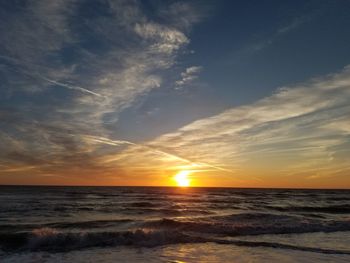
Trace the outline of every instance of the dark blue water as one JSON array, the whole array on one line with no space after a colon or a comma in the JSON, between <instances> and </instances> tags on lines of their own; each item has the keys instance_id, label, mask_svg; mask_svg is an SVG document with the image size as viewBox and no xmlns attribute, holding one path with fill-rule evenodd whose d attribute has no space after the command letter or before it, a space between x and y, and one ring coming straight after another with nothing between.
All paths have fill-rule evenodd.
<instances>
[{"instance_id":1,"label":"dark blue water","mask_svg":"<svg viewBox=\"0 0 350 263\"><path fill-rule=\"evenodd\" d=\"M89 248L126 246L139 247L155 247L176 244L195 244L214 243L218 245L229 245L248 247L260 247L328 254L350 255L350 244L341 242L342 236L350 232L350 190L316 190L193 188L119 187L36 187L0 186L0 249L4 258L14 254L41 251L51 253L75 251ZM312 233L328 233L336 236L333 246L324 246L304 243ZM293 238L294 242L280 241L286 235ZM294 243L300 236L300 243Z\"/></svg>"}]
</instances>

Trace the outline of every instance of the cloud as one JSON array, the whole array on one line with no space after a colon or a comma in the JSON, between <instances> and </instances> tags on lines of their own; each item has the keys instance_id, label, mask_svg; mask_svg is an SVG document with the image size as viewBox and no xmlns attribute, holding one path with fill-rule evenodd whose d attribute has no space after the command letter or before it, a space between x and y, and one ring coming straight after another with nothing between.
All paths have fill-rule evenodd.
<instances>
[{"instance_id":1,"label":"cloud","mask_svg":"<svg viewBox=\"0 0 350 263\"><path fill-rule=\"evenodd\" d=\"M175 84L177 87L178 88L182 87L191 83L198 78L198 74L202 71L202 67L198 66L191 66L193 67L188 67L185 71L181 73L181 79L176 81Z\"/></svg>"},{"instance_id":2,"label":"cloud","mask_svg":"<svg viewBox=\"0 0 350 263\"><path fill-rule=\"evenodd\" d=\"M222 171L231 172L229 170L216 166L206 163L200 162L197 163L190 160L168 152L159 149L145 144L135 143L129 141L121 140L111 140L107 138L102 137L90 136L82 136L89 141L100 144L103 144L120 147L119 146L127 145L127 148L121 152L109 154L105 155L101 157L101 162L104 163L121 162L125 165L126 164L130 164L130 168L135 167L135 163L139 165L142 161L142 167L146 167L150 165L150 162L157 162L159 166L162 161L167 160L164 164L165 166L169 166L169 162L174 162L177 166L186 164L190 167L198 169L206 169L210 168L215 171ZM153 156L152 160L150 160L149 155ZM143 152L146 155L142 155Z\"/></svg>"},{"instance_id":3,"label":"cloud","mask_svg":"<svg viewBox=\"0 0 350 263\"><path fill-rule=\"evenodd\" d=\"M114 180L127 176L131 178L150 176L164 176L163 172L184 169L224 174L228 178L248 177L260 180L270 173L283 177L313 180L320 178L345 175L349 170L350 129L348 119L350 112L350 66L340 72L288 87L282 87L270 96L250 104L232 108L216 115L198 120L170 133L164 134L150 141L136 142L118 138L118 128L120 115L141 98L164 86L183 52L190 40L187 34L192 25L199 22L202 16L188 3L176 3L155 11L161 19L152 19L137 1L96 1L100 11L89 10L84 1L63 1L33 1L20 8L15 15L3 10L0 16L1 39L0 44L0 75L2 80L0 92L0 176L9 178L14 174L33 178L37 176L78 178L82 180ZM182 70L181 77L175 84L178 89L194 82L202 70L201 66L193 66ZM306 22L302 18L278 30L276 34L284 34ZM85 17L80 10L86 10Z\"/></svg>"},{"instance_id":4,"label":"cloud","mask_svg":"<svg viewBox=\"0 0 350 263\"><path fill-rule=\"evenodd\" d=\"M208 12L210 8L203 3L195 5L192 3L178 1L171 4L166 3L166 7L160 8L159 12L159 16L164 20L171 24L174 27L180 29L189 30L194 25L200 22L206 17Z\"/></svg>"},{"instance_id":5,"label":"cloud","mask_svg":"<svg viewBox=\"0 0 350 263\"><path fill-rule=\"evenodd\" d=\"M42 76L39 76L40 78L56 85L64 87L70 89L79 91L93 95L99 97L103 97L102 95L97 93L84 88L70 85L63 83L58 82L54 80L52 80Z\"/></svg>"},{"instance_id":6,"label":"cloud","mask_svg":"<svg viewBox=\"0 0 350 263\"><path fill-rule=\"evenodd\" d=\"M148 15L138 1L96 1L97 9L93 9L85 1L61 0L59 1L31 1L13 10L10 3L0 12L0 74L2 81L0 91L0 144L4 150L0 153L1 174L19 173L27 170L36 175L69 174L87 178L97 176L96 171L108 177L115 175L121 176L125 173L123 165L116 164L110 165L100 161L105 156L118 153L128 147L138 147L131 143L116 139L115 130L120 114L139 99L155 89L159 89L166 78L165 71L170 71L189 41L184 28L167 23L158 22ZM110 138L111 144L100 138ZM90 139L86 136L94 136L95 142ZM170 12L168 18L176 22L171 16ZM162 7L162 13L167 9ZM185 16L190 16L189 10Z\"/></svg>"},{"instance_id":7,"label":"cloud","mask_svg":"<svg viewBox=\"0 0 350 263\"><path fill-rule=\"evenodd\" d=\"M324 7L317 8L305 14L300 15L293 18L289 20L289 22L284 24L283 26L279 26L269 33L263 33L265 36L256 39L237 51L234 52L235 58L230 57L231 62L241 58L248 55L253 55L271 46L277 41L282 38L286 35L298 29L304 25L317 18L324 10L327 5L326 3Z\"/></svg>"},{"instance_id":8,"label":"cloud","mask_svg":"<svg viewBox=\"0 0 350 263\"><path fill-rule=\"evenodd\" d=\"M295 18L289 22L289 23L282 27L278 28L275 32L265 39L263 39L245 48L245 52L247 52L252 53L257 52L273 44L277 39L290 32L296 29L312 19L315 15L300 16Z\"/></svg>"},{"instance_id":9,"label":"cloud","mask_svg":"<svg viewBox=\"0 0 350 263\"><path fill-rule=\"evenodd\" d=\"M194 161L200 161L233 170L237 175L255 169L260 171L260 175L266 171L277 172L281 176L305 173L309 175L316 172L332 174L332 170L340 172L336 167L348 160L349 152L348 148L350 136L347 117L350 113L348 102L350 98L350 67L346 67L342 72L289 87L282 87L273 94L252 104L233 108L214 116L198 120L171 133L163 135L148 143L148 145L183 156ZM344 171L350 167L345 164Z\"/></svg>"},{"instance_id":10,"label":"cloud","mask_svg":"<svg viewBox=\"0 0 350 263\"><path fill-rule=\"evenodd\" d=\"M135 29L136 33L142 37L147 40L152 40L157 42L152 44L150 48L154 51L160 53L171 54L179 49L183 45L189 42L186 36L181 32L177 30L166 27L158 24L152 23L146 23L142 24L136 24Z\"/></svg>"},{"instance_id":11,"label":"cloud","mask_svg":"<svg viewBox=\"0 0 350 263\"><path fill-rule=\"evenodd\" d=\"M66 43L72 41L71 31L69 29L69 18L72 13L75 4L73 0L60 0L58 1L29 1L25 7L18 7L15 15L4 8L1 12L1 18L0 29L2 33L0 46L4 54L30 62L42 63L46 52L53 52L60 49Z\"/></svg>"}]
</instances>

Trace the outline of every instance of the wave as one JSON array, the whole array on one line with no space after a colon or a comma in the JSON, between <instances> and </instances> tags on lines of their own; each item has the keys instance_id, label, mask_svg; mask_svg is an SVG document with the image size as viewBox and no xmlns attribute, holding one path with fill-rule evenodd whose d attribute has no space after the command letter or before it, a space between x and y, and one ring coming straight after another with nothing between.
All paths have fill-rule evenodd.
<instances>
[{"instance_id":1,"label":"wave","mask_svg":"<svg viewBox=\"0 0 350 263\"><path fill-rule=\"evenodd\" d=\"M350 251L344 250L338 250L299 246L272 242L247 241L237 240L230 240L215 238L209 238L190 235L175 231L147 231L141 230L121 232L95 232L73 233L63 233L51 228L41 228L35 230L31 233L14 234L10 235L0 235L0 245L3 250L9 252L34 251L63 252L94 247L123 246L148 247L153 247L173 244L196 243L212 242L217 244L230 245L253 247L263 247L295 250L328 254L343 254L350 255Z\"/></svg>"},{"instance_id":2,"label":"wave","mask_svg":"<svg viewBox=\"0 0 350 263\"><path fill-rule=\"evenodd\" d=\"M124 203L124 205L131 207L135 207L137 208L142 207L140 208L147 207L145 208L149 207L147 208L154 207L159 207L159 204L157 203L148 202L144 201L139 201L141 202Z\"/></svg>"},{"instance_id":3,"label":"wave","mask_svg":"<svg viewBox=\"0 0 350 263\"><path fill-rule=\"evenodd\" d=\"M153 247L163 245L181 243L188 243L205 242L201 237L192 237L183 233L171 231L149 231L141 230L118 232L61 232L56 229L50 228L41 228L33 230L31 233L0 234L0 245L2 250L7 251L24 251L28 250L33 251L46 251L57 252L74 250L91 247L122 246Z\"/></svg>"},{"instance_id":4,"label":"wave","mask_svg":"<svg viewBox=\"0 0 350 263\"><path fill-rule=\"evenodd\" d=\"M293 245L286 244L273 242L266 242L252 241L230 240L221 240L216 239L214 243L223 244L232 244L238 246L259 247L275 248L280 249L298 250L299 251L311 252L327 254L337 254L350 255L350 251L346 250L325 249L323 248L309 247Z\"/></svg>"},{"instance_id":5,"label":"wave","mask_svg":"<svg viewBox=\"0 0 350 263\"><path fill-rule=\"evenodd\" d=\"M158 204L153 203L149 202L132 202L130 203L121 203L115 206L109 205L111 206L106 205L97 207L89 206L83 206L71 208L62 206L56 208L52 208L52 211L57 212L78 212L82 211L87 212L106 213L109 214L114 213L126 215L144 215L153 214L161 216L173 216L196 215L208 215L216 213L208 210L209 209L192 208L188 208L185 206L175 205L163 206L163 207ZM36 210L34 209L25 211L21 211L22 214L26 212L29 214ZM8 210L5 211L8 212Z\"/></svg>"},{"instance_id":6,"label":"wave","mask_svg":"<svg viewBox=\"0 0 350 263\"><path fill-rule=\"evenodd\" d=\"M350 213L350 205L345 204L343 205L339 205L319 206L293 206L285 207L269 206L265 206L265 208L283 212L311 212L324 213L341 214L345 214Z\"/></svg>"},{"instance_id":7,"label":"wave","mask_svg":"<svg viewBox=\"0 0 350 263\"><path fill-rule=\"evenodd\" d=\"M132 223L137 221L130 219L114 219L112 220L98 220L86 221L64 222L57 222L42 224L8 224L0 225L0 233L7 233L24 231L34 229L46 228L65 229L86 229L99 228L115 226L122 224Z\"/></svg>"},{"instance_id":8,"label":"wave","mask_svg":"<svg viewBox=\"0 0 350 263\"><path fill-rule=\"evenodd\" d=\"M116 227L119 229L141 228L156 231L168 231L192 232L231 236L248 235L275 234L309 233L314 232L327 232L350 231L350 220L326 220L321 217L306 217L302 215L287 215L263 213L244 213L221 216L207 214L201 210L187 210L183 211L177 210L164 211L163 208L160 212L175 215L187 214L191 213L200 215L191 219L187 217L183 218L166 218L146 221L125 218L125 219L100 220L84 221L55 222L43 224L8 224L0 225L0 233L15 233L21 231L31 231L34 229L51 228L49 229L68 230L73 229L74 231L85 230L92 230L96 231L107 228Z\"/></svg>"},{"instance_id":9,"label":"wave","mask_svg":"<svg viewBox=\"0 0 350 263\"><path fill-rule=\"evenodd\" d=\"M278 215L262 213L244 213L240 214L237 214L225 216L216 216L204 218L198 218L194 221L190 221L167 219L152 221L145 223L144 226L154 229L175 229L178 231L186 231L230 236L249 235L274 234L308 233L315 232L327 232L350 231L350 221L348 220L341 221L325 220L314 218L309 218L294 216Z\"/></svg>"},{"instance_id":10,"label":"wave","mask_svg":"<svg viewBox=\"0 0 350 263\"><path fill-rule=\"evenodd\" d=\"M112 220L96 220L90 221L70 222L62 222L46 224L46 227L55 228L73 228L86 229L102 227L116 226L116 225L134 222L134 220L130 219L116 219Z\"/></svg>"},{"instance_id":11,"label":"wave","mask_svg":"<svg viewBox=\"0 0 350 263\"><path fill-rule=\"evenodd\" d=\"M200 215L210 215L215 214L214 212L202 209L187 208L171 207L160 208L144 207L127 207L129 208L125 208L119 209L116 211L121 212L124 214L138 215L145 214L143 215L153 214L161 216L179 216ZM111 212L114 210L110 209L112 210L102 210L105 212Z\"/></svg>"},{"instance_id":12,"label":"wave","mask_svg":"<svg viewBox=\"0 0 350 263\"><path fill-rule=\"evenodd\" d=\"M329 197L325 198L328 200L337 201L350 201L350 197L348 196L338 196L334 197Z\"/></svg>"}]
</instances>

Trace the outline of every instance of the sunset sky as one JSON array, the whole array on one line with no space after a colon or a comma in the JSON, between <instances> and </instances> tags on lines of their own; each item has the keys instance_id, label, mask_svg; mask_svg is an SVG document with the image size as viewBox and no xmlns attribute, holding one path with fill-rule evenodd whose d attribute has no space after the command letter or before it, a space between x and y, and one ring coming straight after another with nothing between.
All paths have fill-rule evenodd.
<instances>
[{"instance_id":1,"label":"sunset sky","mask_svg":"<svg viewBox=\"0 0 350 263\"><path fill-rule=\"evenodd\" d=\"M15 0L0 2L0 184L101 185L177 185L175 174L186 175L192 186L272 187L350 188L350 0L323 0L179 1L87 0L27 1Z\"/></svg>"}]
</instances>

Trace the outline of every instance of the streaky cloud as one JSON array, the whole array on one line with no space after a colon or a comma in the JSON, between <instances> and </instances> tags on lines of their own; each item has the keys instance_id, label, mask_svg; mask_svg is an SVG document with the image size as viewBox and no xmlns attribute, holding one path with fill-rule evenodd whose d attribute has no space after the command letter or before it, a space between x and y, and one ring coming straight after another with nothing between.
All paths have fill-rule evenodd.
<instances>
[{"instance_id":1,"label":"streaky cloud","mask_svg":"<svg viewBox=\"0 0 350 263\"><path fill-rule=\"evenodd\" d=\"M107 138L95 136L84 135L83 137L89 140L99 143L115 146L127 145L136 147L135 149L142 149L146 152L153 153L157 155L165 156L182 163L187 163L194 167L208 167L217 170L227 172L231 172L231 170L223 168L218 166L212 165L210 163L196 162L179 156L168 152L163 151L154 147L145 144L135 143L129 141L123 140L112 140ZM107 162L119 160L123 158L133 159L134 154L128 155L128 149L127 151L116 154L107 157ZM133 152L134 148L129 151Z\"/></svg>"},{"instance_id":2,"label":"streaky cloud","mask_svg":"<svg viewBox=\"0 0 350 263\"><path fill-rule=\"evenodd\" d=\"M67 88L73 90L75 90L90 94L101 98L105 98L106 97L100 94L84 88L76 86L70 85L53 80L45 77L39 74L38 75L39 77L44 80L59 86Z\"/></svg>"},{"instance_id":3,"label":"streaky cloud","mask_svg":"<svg viewBox=\"0 0 350 263\"><path fill-rule=\"evenodd\" d=\"M165 134L160 136L147 144L184 156L189 159L200 160L227 166L239 173L249 174L249 170L261 170L260 175L266 167L279 171L281 175L294 174L303 170L307 172L308 176L321 170L325 165L329 174L348 156L343 153L341 159L339 154L344 151L349 153L348 148L350 131L347 124L346 118L350 113L348 102L350 98L350 66L340 72L308 81L291 87L283 87L279 89L272 95L249 105L244 105L227 110L217 115L195 121L171 133ZM350 167L346 166L343 170L344 174Z\"/></svg>"}]
</instances>

